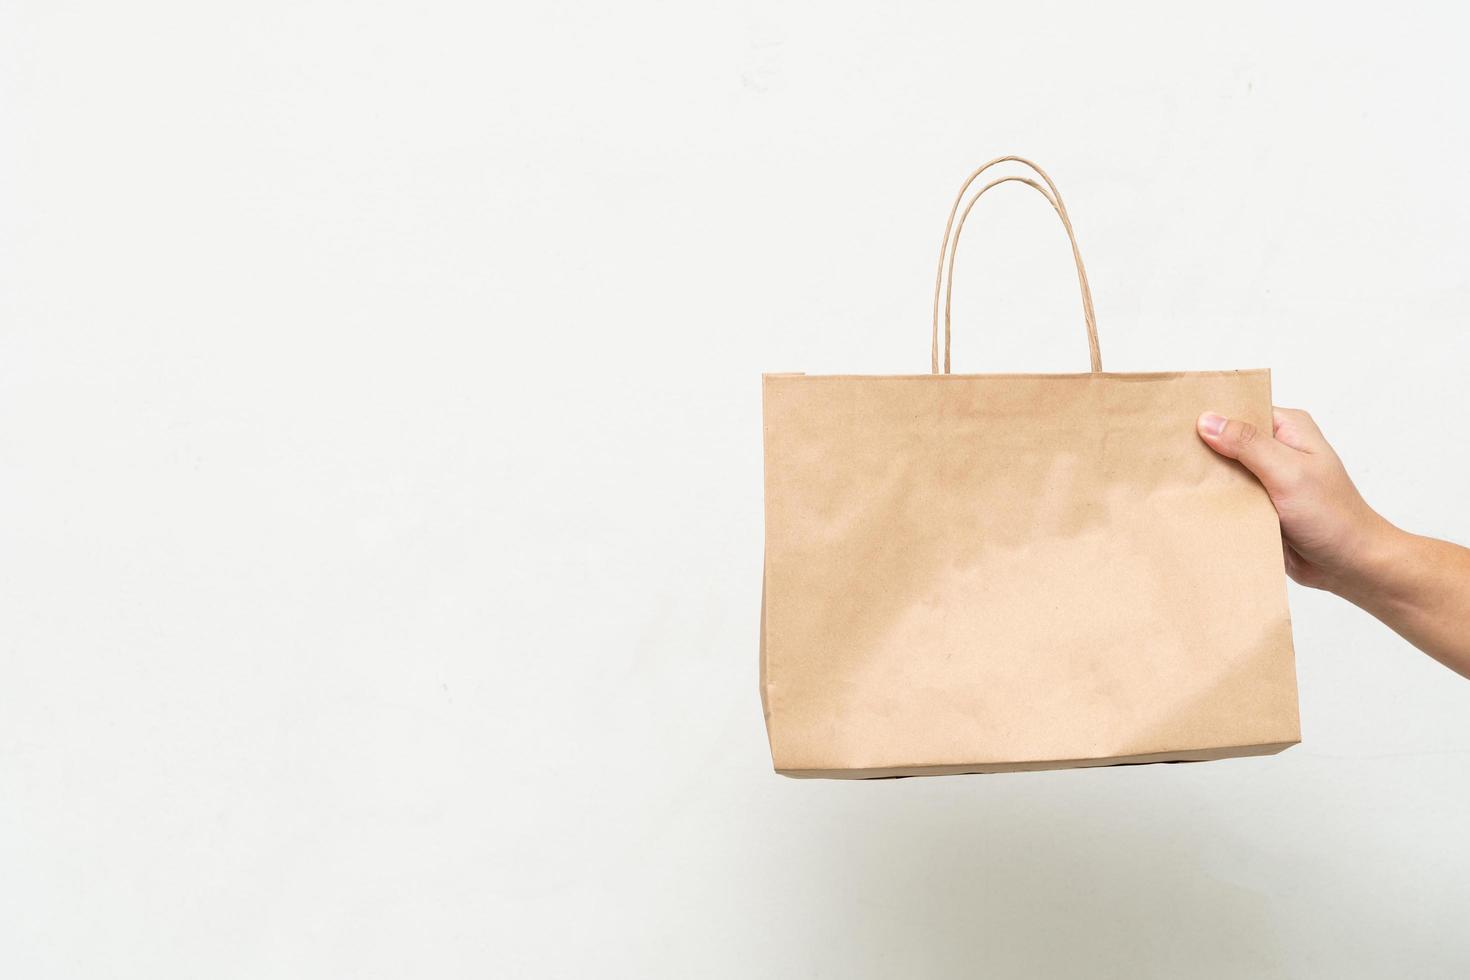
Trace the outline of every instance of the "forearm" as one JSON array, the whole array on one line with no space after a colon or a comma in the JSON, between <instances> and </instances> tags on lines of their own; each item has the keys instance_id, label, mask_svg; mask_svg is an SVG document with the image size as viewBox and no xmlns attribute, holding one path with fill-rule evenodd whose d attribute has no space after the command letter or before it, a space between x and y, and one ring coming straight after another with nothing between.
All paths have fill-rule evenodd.
<instances>
[{"instance_id":1,"label":"forearm","mask_svg":"<svg viewBox=\"0 0 1470 980\"><path fill-rule=\"evenodd\" d=\"M1389 525L1353 574L1332 586L1332 590L1375 616L1411 643L1466 677L1470 677L1470 549L1439 540L1410 534Z\"/></svg>"}]
</instances>

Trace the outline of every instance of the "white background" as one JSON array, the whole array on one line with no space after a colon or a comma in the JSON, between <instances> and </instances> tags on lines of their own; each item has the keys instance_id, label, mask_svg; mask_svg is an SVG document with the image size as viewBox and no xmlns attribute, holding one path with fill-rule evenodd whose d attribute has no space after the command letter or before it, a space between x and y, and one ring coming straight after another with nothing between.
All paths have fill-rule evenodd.
<instances>
[{"instance_id":1,"label":"white background","mask_svg":"<svg viewBox=\"0 0 1470 980\"><path fill-rule=\"evenodd\" d=\"M0 23L0 969L11 978L383 977L1453 977L1470 970L1470 686L1337 599L1291 587L1305 742L1280 757L1196 765L859 783L784 780L771 773L756 687L761 538L760 371L915 373L927 370L931 269L950 196L973 165L1004 152L1034 156L1063 188L1094 283L1105 365L1115 371L1272 367L1278 403L1311 409L1373 504L1406 528L1468 541L1470 308L1466 24L1446 7L1364 13L1277 5L402 3L5 3ZM957 370L1085 370L1085 347L1066 242L1043 202L1012 184L976 211L957 284Z\"/></svg>"}]
</instances>

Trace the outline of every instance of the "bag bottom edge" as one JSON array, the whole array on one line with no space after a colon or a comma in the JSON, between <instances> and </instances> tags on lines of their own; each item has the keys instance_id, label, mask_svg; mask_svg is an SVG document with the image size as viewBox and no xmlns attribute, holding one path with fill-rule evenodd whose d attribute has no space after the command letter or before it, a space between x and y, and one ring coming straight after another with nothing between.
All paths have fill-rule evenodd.
<instances>
[{"instance_id":1,"label":"bag bottom edge","mask_svg":"<svg viewBox=\"0 0 1470 980\"><path fill-rule=\"evenodd\" d=\"M1262 744L1160 752L1113 757L990 763L971 763L860 768L796 769L775 768L779 775L802 779L875 779L968 774L989 774L1111 766L1212 761L1234 758L1263 756L1275 754L1299 743L1299 739Z\"/></svg>"}]
</instances>

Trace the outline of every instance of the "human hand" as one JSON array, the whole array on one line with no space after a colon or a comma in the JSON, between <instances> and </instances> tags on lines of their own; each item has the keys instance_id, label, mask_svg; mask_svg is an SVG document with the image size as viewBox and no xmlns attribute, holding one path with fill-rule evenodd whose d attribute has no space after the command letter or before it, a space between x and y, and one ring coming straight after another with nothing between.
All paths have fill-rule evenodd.
<instances>
[{"instance_id":1,"label":"human hand","mask_svg":"<svg viewBox=\"0 0 1470 980\"><path fill-rule=\"evenodd\" d=\"M1262 432L1251 424L1209 413L1200 416L1197 426L1200 437L1217 453L1240 462L1261 481L1280 517L1287 573L1300 584L1346 595L1354 589L1380 545L1397 530L1365 503L1331 446L1306 411L1277 408L1273 410L1273 432Z\"/></svg>"}]
</instances>

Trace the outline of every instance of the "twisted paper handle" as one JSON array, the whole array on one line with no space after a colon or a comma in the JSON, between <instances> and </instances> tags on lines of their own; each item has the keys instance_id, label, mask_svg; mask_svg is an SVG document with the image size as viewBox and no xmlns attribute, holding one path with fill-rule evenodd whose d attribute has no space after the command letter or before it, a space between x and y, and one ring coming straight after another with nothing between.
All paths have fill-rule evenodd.
<instances>
[{"instance_id":1,"label":"twisted paper handle","mask_svg":"<svg viewBox=\"0 0 1470 980\"><path fill-rule=\"evenodd\" d=\"M973 172L961 187L952 206L946 225L936 274L931 333L931 373L939 374L939 299L942 291L945 297L944 373L951 373L951 322L953 270L960 237L965 221L979 198L992 188L1013 181L1025 184L1039 192L1058 213L1070 241L1077 270L1089 345L1091 371L1096 373L1102 370L1093 303L1084 266L1070 220L1060 193L1048 175L1032 162L1017 156L1003 156L987 163ZM1018 162L1030 168L1046 183L1044 187L1027 177L1009 176L993 180L972 195L961 214L960 207L966 191L985 171L996 165L1009 161Z\"/></svg>"}]
</instances>

